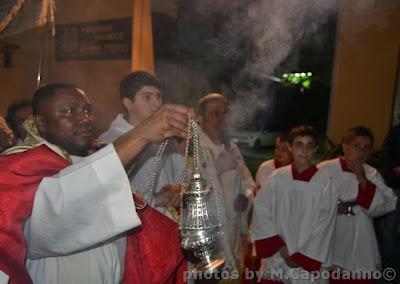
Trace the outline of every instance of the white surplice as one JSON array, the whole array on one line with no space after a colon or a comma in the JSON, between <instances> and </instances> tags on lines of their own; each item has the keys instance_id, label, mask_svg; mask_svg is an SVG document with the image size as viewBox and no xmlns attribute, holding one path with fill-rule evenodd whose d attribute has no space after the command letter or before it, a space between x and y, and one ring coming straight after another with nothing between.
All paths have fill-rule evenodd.
<instances>
[{"instance_id":1,"label":"white surplice","mask_svg":"<svg viewBox=\"0 0 400 284\"><path fill-rule=\"evenodd\" d=\"M0 284L7 284L9 281L9 276L4 272L0 270Z\"/></svg>"},{"instance_id":2,"label":"white surplice","mask_svg":"<svg viewBox=\"0 0 400 284\"><path fill-rule=\"evenodd\" d=\"M373 224L373 218L383 215L395 209L397 199L392 189L385 185L382 177L376 169L366 164L363 165L367 179L377 187L371 203L368 209L358 205L353 208L354 216L340 215L337 216L333 245L333 264L349 271L374 271L380 269L380 256ZM359 183L354 173L344 170L339 158L320 163L318 167L332 176L333 181L339 193L339 199L343 201L356 201L359 191Z\"/></svg>"},{"instance_id":3,"label":"white surplice","mask_svg":"<svg viewBox=\"0 0 400 284\"><path fill-rule=\"evenodd\" d=\"M235 169L224 172L218 177L215 166L215 162L219 154L226 150L224 144L218 145L214 144L204 132L200 131L200 135L202 146L204 150L204 159L201 163L200 171L208 182L213 181L217 189L218 199L219 216L223 225L224 239L224 250L226 258L226 265L232 269L237 269L236 265L241 263L242 244L241 235L248 235L248 225L247 216L252 204L255 185L254 181L245 163L242 155L238 147L234 143L230 142L229 147L236 157L237 165ZM250 200L245 211L239 212L234 209L234 201L239 194L245 195ZM213 201L217 199L214 195Z\"/></svg>"},{"instance_id":4,"label":"white surplice","mask_svg":"<svg viewBox=\"0 0 400 284\"><path fill-rule=\"evenodd\" d=\"M136 212L129 182L123 166L112 144L87 157L71 157L74 164L62 170L57 175L44 178L39 185L35 196L32 214L25 225L25 235L27 243L27 269L34 282L39 284L102 283L120 283L123 275L126 241L123 233L139 225L140 221Z\"/></svg>"},{"instance_id":5,"label":"white surplice","mask_svg":"<svg viewBox=\"0 0 400 284\"><path fill-rule=\"evenodd\" d=\"M276 169L275 164L275 160L273 159L269 159L271 160L264 161L259 167L256 174L256 184L261 188L264 184L265 183L268 176Z\"/></svg>"},{"instance_id":6,"label":"white surplice","mask_svg":"<svg viewBox=\"0 0 400 284\"><path fill-rule=\"evenodd\" d=\"M315 172L309 181L298 180L293 177L291 165L276 169L269 177L264 185L256 196L254 203L252 230L252 241L261 242L270 252L271 256L263 260L263 270L268 271L280 269L285 273L290 273L291 268L286 265L278 250L281 246L286 245L290 256L297 254L321 263L325 267L329 265L331 239L333 234L336 210L337 193L329 177L319 171ZM285 279L285 283L311 283L307 280L296 279ZM277 237L281 240L279 246L273 241Z\"/></svg>"},{"instance_id":7,"label":"white surplice","mask_svg":"<svg viewBox=\"0 0 400 284\"><path fill-rule=\"evenodd\" d=\"M155 156L159 144L154 143L147 146L137 158L133 161L132 168L129 172L130 181L135 190L143 194L147 193L149 188L151 175L154 170L154 164ZM156 178L155 193L159 192L164 185L181 182L183 171L183 161L182 156L178 153L177 146L174 140L170 140L164 152L161 162L160 170L159 174ZM134 128L124 117L122 114L119 114L110 125L109 129L98 137L98 140L107 143L111 143L116 139L127 132ZM165 207L154 207L160 212L165 213L166 209Z\"/></svg>"}]
</instances>

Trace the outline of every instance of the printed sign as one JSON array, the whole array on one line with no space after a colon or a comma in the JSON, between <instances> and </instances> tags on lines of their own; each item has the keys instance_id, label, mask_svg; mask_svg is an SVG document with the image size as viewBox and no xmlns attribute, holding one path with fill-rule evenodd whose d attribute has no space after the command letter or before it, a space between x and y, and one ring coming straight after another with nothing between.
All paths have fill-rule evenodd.
<instances>
[{"instance_id":1,"label":"printed sign","mask_svg":"<svg viewBox=\"0 0 400 284\"><path fill-rule=\"evenodd\" d=\"M121 19L115 19L98 21L94 22L78 23L65 24L56 26L56 60L60 61L71 60L102 59L127 59L131 57L132 22L132 18L123 18Z\"/></svg>"}]
</instances>

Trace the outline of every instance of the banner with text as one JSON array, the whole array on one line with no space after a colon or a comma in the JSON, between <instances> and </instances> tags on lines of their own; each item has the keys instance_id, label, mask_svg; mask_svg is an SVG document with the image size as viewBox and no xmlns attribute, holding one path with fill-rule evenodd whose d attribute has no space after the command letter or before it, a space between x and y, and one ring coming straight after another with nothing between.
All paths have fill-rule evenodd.
<instances>
[{"instance_id":1,"label":"banner with text","mask_svg":"<svg viewBox=\"0 0 400 284\"><path fill-rule=\"evenodd\" d=\"M132 33L132 18L123 18L121 19L115 19L92 22L64 24L56 26L56 60L60 61L71 60L102 59L127 59L131 57Z\"/></svg>"}]
</instances>

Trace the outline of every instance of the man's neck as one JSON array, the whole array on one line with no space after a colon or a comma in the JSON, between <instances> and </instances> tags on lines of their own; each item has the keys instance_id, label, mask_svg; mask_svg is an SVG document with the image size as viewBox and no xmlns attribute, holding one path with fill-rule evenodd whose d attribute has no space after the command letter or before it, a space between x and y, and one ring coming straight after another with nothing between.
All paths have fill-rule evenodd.
<instances>
[{"instance_id":1,"label":"man's neck","mask_svg":"<svg viewBox=\"0 0 400 284\"><path fill-rule=\"evenodd\" d=\"M313 165L310 161L310 163L303 164L302 162L301 164L299 163L293 162L294 166L299 173L303 172L307 170L313 166Z\"/></svg>"},{"instance_id":2,"label":"man's neck","mask_svg":"<svg viewBox=\"0 0 400 284\"><path fill-rule=\"evenodd\" d=\"M204 131L203 129L203 131L210 139L215 145L220 145L224 143L224 140L222 135L215 133L210 132L212 131Z\"/></svg>"},{"instance_id":3,"label":"man's neck","mask_svg":"<svg viewBox=\"0 0 400 284\"><path fill-rule=\"evenodd\" d=\"M133 115L128 113L129 114L125 114L124 117L126 121L133 126L137 126L139 124L144 120L139 118L138 118L134 116Z\"/></svg>"}]
</instances>

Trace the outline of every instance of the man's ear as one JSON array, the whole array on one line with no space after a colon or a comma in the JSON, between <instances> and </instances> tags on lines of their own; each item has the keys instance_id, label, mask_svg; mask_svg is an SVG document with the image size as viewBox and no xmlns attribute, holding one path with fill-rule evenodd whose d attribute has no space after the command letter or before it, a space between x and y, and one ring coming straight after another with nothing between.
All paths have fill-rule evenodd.
<instances>
[{"instance_id":1,"label":"man's ear","mask_svg":"<svg viewBox=\"0 0 400 284\"><path fill-rule=\"evenodd\" d=\"M285 142L287 146L288 151L291 153L292 153L292 148L290 143L289 142Z\"/></svg>"},{"instance_id":2,"label":"man's ear","mask_svg":"<svg viewBox=\"0 0 400 284\"><path fill-rule=\"evenodd\" d=\"M132 108L133 102L132 100L126 97L125 97L123 98L122 99L122 104L125 109L129 112Z\"/></svg>"},{"instance_id":3,"label":"man's ear","mask_svg":"<svg viewBox=\"0 0 400 284\"><path fill-rule=\"evenodd\" d=\"M43 116L41 115L33 115L33 120L35 124L41 135L44 133L46 133L47 128L47 124Z\"/></svg>"},{"instance_id":4,"label":"man's ear","mask_svg":"<svg viewBox=\"0 0 400 284\"><path fill-rule=\"evenodd\" d=\"M345 154L349 151L348 150L349 145L344 142L343 141L341 145L342 147L343 154Z\"/></svg>"}]
</instances>

